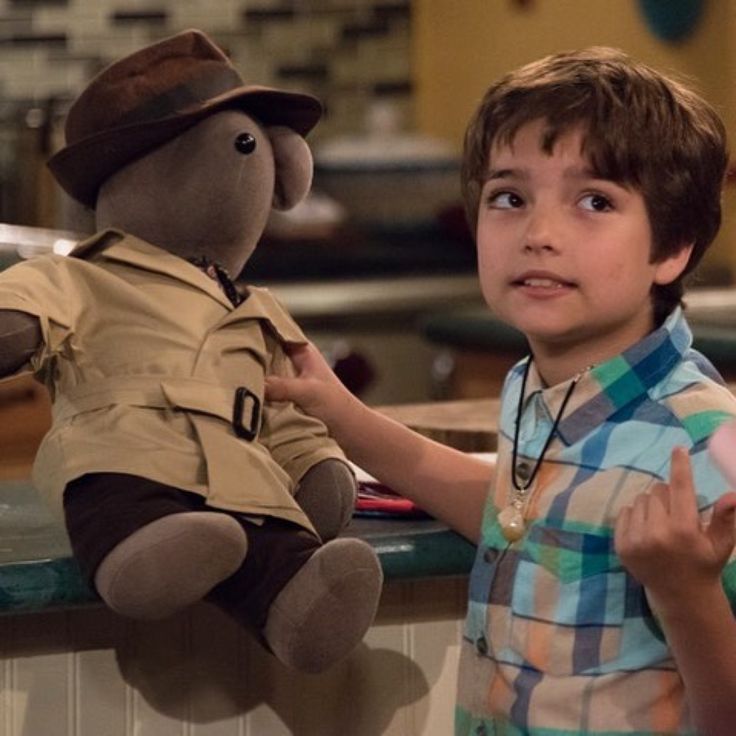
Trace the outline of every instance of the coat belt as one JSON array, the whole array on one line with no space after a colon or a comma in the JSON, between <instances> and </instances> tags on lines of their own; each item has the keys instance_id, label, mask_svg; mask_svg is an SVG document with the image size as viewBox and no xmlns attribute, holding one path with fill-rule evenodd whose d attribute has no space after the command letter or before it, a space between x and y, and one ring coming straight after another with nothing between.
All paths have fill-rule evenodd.
<instances>
[{"instance_id":1,"label":"coat belt","mask_svg":"<svg viewBox=\"0 0 736 736\"><path fill-rule=\"evenodd\" d=\"M231 423L237 436L250 441L258 435L261 419L261 398L245 386L225 386L202 379L183 377L163 378L159 376L125 376L113 377L79 385L58 394L53 406L53 416L56 421L65 421L80 414L117 405L180 410L206 414L220 418Z\"/></svg>"}]
</instances>

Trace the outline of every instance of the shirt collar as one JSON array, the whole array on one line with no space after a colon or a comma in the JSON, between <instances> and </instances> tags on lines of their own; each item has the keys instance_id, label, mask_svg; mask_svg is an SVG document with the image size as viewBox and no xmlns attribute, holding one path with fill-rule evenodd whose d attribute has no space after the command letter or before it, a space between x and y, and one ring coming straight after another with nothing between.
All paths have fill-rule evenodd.
<instances>
[{"instance_id":1,"label":"shirt collar","mask_svg":"<svg viewBox=\"0 0 736 736\"><path fill-rule=\"evenodd\" d=\"M558 434L567 445L573 444L627 405L643 397L672 370L692 345L692 334L681 309L677 307L660 327L619 355L586 371L577 382L558 427ZM569 381L545 388L534 363L529 368L526 391L530 400L537 393L551 417L556 416L569 389Z\"/></svg>"}]
</instances>

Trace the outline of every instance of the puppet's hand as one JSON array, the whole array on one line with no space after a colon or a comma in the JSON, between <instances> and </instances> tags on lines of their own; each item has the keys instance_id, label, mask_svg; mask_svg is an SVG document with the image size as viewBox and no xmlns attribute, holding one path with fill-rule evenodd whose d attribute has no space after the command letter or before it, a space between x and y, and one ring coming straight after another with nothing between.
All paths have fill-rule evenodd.
<instances>
[{"instance_id":1,"label":"puppet's hand","mask_svg":"<svg viewBox=\"0 0 736 736\"><path fill-rule=\"evenodd\" d=\"M42 340L41 328L37 318L27 313L13 310L0 310L0 377L11 375L25 364L35 353Z\"/></svg>"},{"instance_id":2,"label":"puppet's hand","mask_svg":"<svg viewBox=\"0 0 736 736\"><path fill-rule=\"evenodd\" d=\"M736 493L730 492L721 497L713 507L711 519L707 525L701 522L698 510L689 457L686 449L676 448L672 455L670 484L656 483L650 491L637 497L632 505L621 510L615 526L615 543L616 551L627 570L645 587L654 606L674 603L683 596L697 596L698 591L720 584L720 574L736 543L736 532L734 528L734 513L736 509Z\"/></svg>"},{"instance_id":3,"label":"puppet's hand","mask_svg":"<svg viewBox=\"0 0 736 736\"><path fill-rule=\"evenodd\" d=\"M266 398L271 401L292 401L301 407L303 411L320 419L330 428L342 417L354 400L353 396L334 373L316 347L312 343L290 349L289 356L297 372L297 377L271 376L266 377Z\"/></svg>"}]
</instances>

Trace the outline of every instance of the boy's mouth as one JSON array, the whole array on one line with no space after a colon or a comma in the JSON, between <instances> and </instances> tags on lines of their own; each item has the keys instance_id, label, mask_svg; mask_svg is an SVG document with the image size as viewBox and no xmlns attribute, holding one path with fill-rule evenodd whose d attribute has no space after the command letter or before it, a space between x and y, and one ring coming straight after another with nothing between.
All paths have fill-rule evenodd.
<instances>
[{"instance_id":1,"label":"boy's mouth","mask_svg":"<svg viewBox=\"0 0 736 736\"><path fill-rule=\"evenodd\" d=\"M514 286L544 289L563 289L576 287L574 283L554 274L538 272L527 272L512 280L511 283Z\"/></svg>"}]
</instances>

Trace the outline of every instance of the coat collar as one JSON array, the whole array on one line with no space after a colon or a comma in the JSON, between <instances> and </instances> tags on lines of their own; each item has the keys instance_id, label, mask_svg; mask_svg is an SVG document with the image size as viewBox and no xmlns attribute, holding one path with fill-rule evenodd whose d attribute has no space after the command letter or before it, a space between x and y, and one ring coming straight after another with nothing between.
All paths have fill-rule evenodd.
<instances>
[{"instance_id":1,"label":"coat collar","mask_svg":"<svg viewBox=\"0 0 736 736\"><path fill-rule=\"evenodd\" d=\"M232 305L217 284L197 267L186 260L137 237L115 229L107 229L82 242L71 251L70 256L90 261L101 259L129 264L151 272L166 275L184 282L206 293L225 306L232 309Z\"/></svg>"},{"instance_id":2,"label":"coat collar","mask_svg":"<svg viewBox=\"0 0 736 736\"><path fill-rule=\"evenodd\" d=\"M71 252L69 256L92 262L100 259L128 264L151 272L165 275L183 282L209 295L227 310L226 314L220 325L251 319L266 320L283 343L305 343L306 338L285 310L267 289L248 287L245 300L238 306L234 307L216 282L188 261L141 239L116 229L106 229L79 243Z\"/></svg>"},{"instance_id":3,"label":"coat collar","mask_svg":"<svg viewBox=\"0 0 736 736\"><path fill-rule=\"evenodd\" d=\"M640 400L680 362L691 347L692 335L680 307L676 307L661 326L619 355L588 370L577 384L556 431L566 444L571 445L590 432L592 428L600 426L625 407ZM525 406L535 397L540 398L550 418L556 416L569 386L569 381L546 388L535 366L531 364L527 384ZM512 369L512 379L515 383L515 393L520 387L525 360Z\"/></svg>"}]
</instances>

